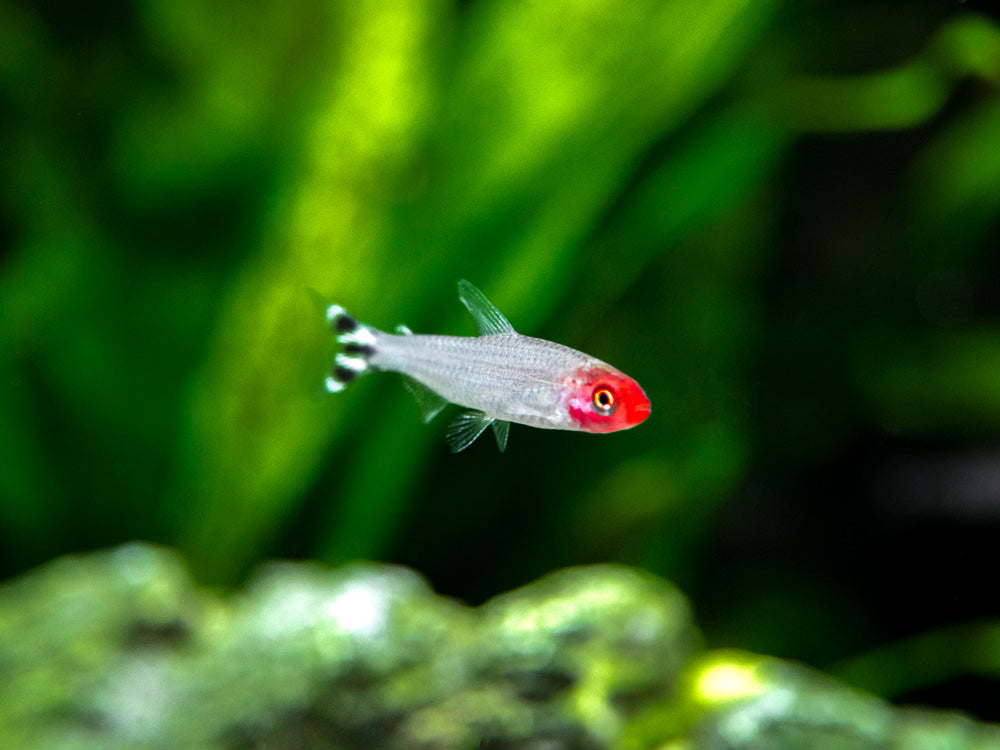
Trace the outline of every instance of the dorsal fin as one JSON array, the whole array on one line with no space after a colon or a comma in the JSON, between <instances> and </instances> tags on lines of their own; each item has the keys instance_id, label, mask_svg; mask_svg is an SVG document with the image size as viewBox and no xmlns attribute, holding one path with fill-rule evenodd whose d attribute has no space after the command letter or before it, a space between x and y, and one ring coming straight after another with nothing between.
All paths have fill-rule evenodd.
<instances>
[{"instance_id":1,"label":"dorsal fin","mask_svg":"<svg viewBox=\"0 0 1000 750\"><path fill-rule=\"evenodd\" d=\"M475 319L481 335L488 335L510 333L514 333L515 329L504 316L485 296L482 292L467 280L463 279L458 282L459 298Z\"/></svg>"}]
</instances>

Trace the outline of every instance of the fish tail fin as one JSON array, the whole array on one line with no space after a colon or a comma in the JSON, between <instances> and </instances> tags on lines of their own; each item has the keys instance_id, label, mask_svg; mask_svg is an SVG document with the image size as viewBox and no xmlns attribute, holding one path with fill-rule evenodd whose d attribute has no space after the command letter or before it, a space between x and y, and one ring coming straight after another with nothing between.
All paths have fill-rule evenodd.
<instances>
[{"instance_id":1,"label":"fish tail fin","mask_svg":"<svg viewBox=\"0 0 1000 750\"><path fill-rule=\"evenodd\" d=\"M321 301L326 323L335 334L337 340L343 347L343 351L335 356L334 364L324 382L324 388L327 393L339 393L352 381L372 369L371 358L375 354L378 330L360 322L339 305Z\"/></svg>"}]
</instances>

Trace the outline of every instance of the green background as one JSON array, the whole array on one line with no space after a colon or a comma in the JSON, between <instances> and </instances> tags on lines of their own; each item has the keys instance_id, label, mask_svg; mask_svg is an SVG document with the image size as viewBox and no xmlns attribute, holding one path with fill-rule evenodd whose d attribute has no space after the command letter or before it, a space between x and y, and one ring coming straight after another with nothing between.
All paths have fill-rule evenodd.
<instances>
[{"instance_id":1,"label":"green background","mask_svg":"<svg viewBox=\"0 0 1000 750\"><path fill-rule=\"evenodd\" d=\"M894 699L924 699L999 720L1000 646L979 635L1000 612L995 557L1000 521L1000 33L993 3L724 0L508 2L226 2L149 0L84 6L0 1L0 573L8 577L61 554L142 538L178 547L203 583L236 585L257 561L278 555L338 563L359 558L411 564L441 591L475 603L562 566L600 561L626 562L675 580L690 595L711 646L736 646L808 661ZM488 438L453 457L442 439L449 412L427 427L394 375L367 377L336 398L315 399L334 347L307 290L315 289L377 327L469 335L475 331L454 290L459 277L478 285L521 332L558 341L611 362L639 380L652 400L652 418L635 430L603 437L513 427L503 456Z\"/></svg>"}]
</instances>

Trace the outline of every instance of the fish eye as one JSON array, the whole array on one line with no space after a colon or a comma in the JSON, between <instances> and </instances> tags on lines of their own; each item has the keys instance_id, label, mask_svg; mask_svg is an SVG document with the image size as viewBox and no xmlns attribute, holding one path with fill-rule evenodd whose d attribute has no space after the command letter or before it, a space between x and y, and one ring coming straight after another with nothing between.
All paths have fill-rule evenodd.
<instances>
[{"instance_id":1,"label":"fish eye","mask_svg":"<svg viewBox=\"0 0 1000 750\"><path fill-rule=\"evenodd\" d=\"M610 416L615 410L617 406L617 399L615 394L611 389L606 386L602 386L595 389L592 395L592 404L595 412L603 416Z\"/></svg>"}]
</instances>

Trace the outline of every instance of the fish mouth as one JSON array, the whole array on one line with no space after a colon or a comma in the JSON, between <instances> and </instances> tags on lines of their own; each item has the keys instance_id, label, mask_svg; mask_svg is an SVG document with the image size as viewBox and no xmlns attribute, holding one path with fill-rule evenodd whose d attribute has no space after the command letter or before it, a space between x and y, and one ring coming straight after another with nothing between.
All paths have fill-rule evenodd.
<instances>
[{"instance_id":1,"label":"fish mouth","mask_svg":"<svg viewBox=\"0 0 1000 750\"><path fill-rule=\"evenodd\" d=\"M631 415L636 424L645 420L650 415L651 409L651 404L648 401L640 403L634 405L631 410Z\"/></svg>"}]
</instances>

